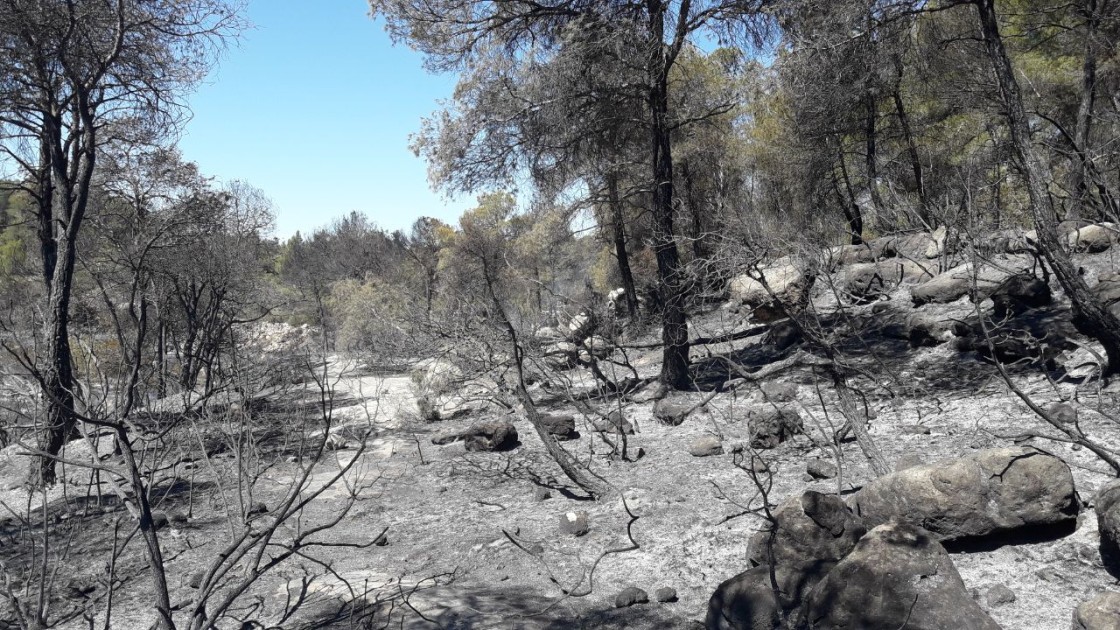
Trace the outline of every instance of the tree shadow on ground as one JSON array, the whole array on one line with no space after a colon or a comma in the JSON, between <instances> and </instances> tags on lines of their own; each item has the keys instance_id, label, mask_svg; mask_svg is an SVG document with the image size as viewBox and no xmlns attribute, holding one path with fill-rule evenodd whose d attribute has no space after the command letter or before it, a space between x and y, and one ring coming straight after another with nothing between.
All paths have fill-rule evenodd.
<instances>
[{"instance_id":1,"label":"tree shadow on ground","mask_svg":"<svg viewBox=\"0 0 1120 630\"><path fill-rule=\"evenodd\" d=\"M523 630L550 630L634 628L686 628L690 622L683 614L672 609L677 605L650 603L622 608L578 598L562 600L546 597L530 588L519 586L503 588L448 585L425 589L362 600L358 605L344 604L295 626L309 630L313 628L377 628L388 627L415 630L438 628L445 630L467 630L499 628L517 628Z\"/></svg>"}]
</instances>

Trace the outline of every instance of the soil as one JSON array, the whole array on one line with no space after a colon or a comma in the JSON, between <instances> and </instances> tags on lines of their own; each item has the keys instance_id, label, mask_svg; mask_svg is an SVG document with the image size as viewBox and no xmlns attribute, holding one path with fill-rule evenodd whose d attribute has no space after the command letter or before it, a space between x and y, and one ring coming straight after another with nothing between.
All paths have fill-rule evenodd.
<instances>
[{"instance_id":1,"label":"soil","mask_svg":"<svg viewBox=\"0 0 1120 630\"><path fill-rule=\"evenodd\" d=\"M830 388L812 366L800 365L711 398L705 390L671 395L701 406L677 427L654 421L650 386L623 410L638 431L627 439L625 459L593 430L590 418L537 384L533 392L550 412L575 413L580 437L562 444L617 490L605 501L590 501L562 475L523 416L491 410L437 423L420 420L410 379L403 375L376 375L336 358L329 367L335 393L332 421L345 442L313 470L310 488L326 483L341 463L360 458L346 480L357 496L347 515L307 553L265 576L243 597L239 615L282 627L505 628L699 628L716 585L747 568L747 540L762 524L762 492L730 445L747 439L744 409L761 398L760 387L770 382L794 384L807 432L759 455L770 473L757 475L772 506L809 488L848 495L875 476L856 443L830 444L831 428L841 424ZM1071 466L1080 498L1087 503L1114 473L1086 450L1024 433L1054 434L1008 388L993 366L948 344L918 349L882 331L914 312L905 286L880 302L850 308L843 323L852 333L842 345L847 357L875 378L853 379L871 411L870 433L891 465L935 462L991 447L1029 443L1060 457ZM1086 504L1074 527L950 548L963 579L996 621L1009 630L1068 627L1074 606L1117 584L1101 563L1095 513ZM231 450L219 450L187 467L181 461L163 472L153 494L172 521L160 531L174 604L189 608L192 577L213 560L241 517L231 484L240 461ZM119 528L118 543L134 526L119 501L102 486L101 497L89 490L89 471L78 471L46 495L57 555L66 544L65 572L58 577L55 610L68 627L88 627L85 610L104 625L106 564ZM1058 379L1039 367L1019 366L1011 371L1016 384L1041 405L1074 398L1083 431L1107 446L1120 449L1120 433L1106 414L1117 408L1118 386ZM0 556L9 568L38 561L33 550L43 527L15 518L44 499L19 486L27 460L14 445L0 456L0 498L12 513L0 525ZM111 628L147 628L154 618L139 539L113 570L124 582L116 587ZM732 356L751 370L791 356L797 348L777 352L757 338L693 349L699 383L715 384L727 379L716 356ZM259 451L272 456L253 495L241 500L273 506L301 471L298 444L262 434ZM512 420L522 443L508 453L467 452L461 442L439 447L429 440L439 431L464 428L485 417ZM254 423L321 422L318 390L312 381L273 393ZM345 509L351 495L340 486L324 493L302 519L279 528L288 537ZM726 305L692 319L693 336L721 334L753 325ZM689 443L706 434L722 438L725 453L704 458L688 454ZM920 309L931 316L967 318L975 306L966 300ZM661 352L651 349L629 354L640 376L656 375ZM650 593L649 603L616 609L615 597L630 586ZM585 513L590 527L584 535L567 534L560 524L569 512ZM805 470L818 457L838 466L838 478L815 480ZM1091 276L1114 266L1107 254L1081 260ZM565 374L577 388L591 384L591 375L575 368ZM675 588L678 601L659 604L652 594L661 587ZM1080 364L1086 353L1078 348L1060 355L1058 364ZM1068 318L1068 309L1060 303L1034 317ZM302 590L302 605L284 620L284 607ZM222 428L199 423L194 436ZM362 427L373 430L359 455ZM656 340L655 330L636 342Z\"/></svg>"}]
</instances>

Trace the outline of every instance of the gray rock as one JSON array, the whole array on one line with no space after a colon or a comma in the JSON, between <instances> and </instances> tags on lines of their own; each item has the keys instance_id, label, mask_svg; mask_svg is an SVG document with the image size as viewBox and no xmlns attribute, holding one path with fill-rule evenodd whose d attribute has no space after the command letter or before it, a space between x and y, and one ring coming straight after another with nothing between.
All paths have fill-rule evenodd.
<instances>
[{"instance_id":1,"label":"gray rock","mask_svg":"<svg viewBox=\"0 0 1120 630\"><path fill-rule=\"evenodd\" d=\"M1094 507L1096 512L1100 537L1100 554L1106 568L1115 575L1120 575L1120 480L1114 480L1101 487L1094 499Z\"/></svg>"},{"instance_id":2,"label":"gray rock","mask_svg":"<svg viewBox=\"0 0 1120 630\"><path fill-rule=\"evenodd\" d=\"M1003 281L990 296L993 301L995 317L1000 319L1020 314L1030 310L1044 307L1052 304L1052 294L1049 285L1032 274L1015 274Z\"/></svg>"},{"instance_id":3,"label":"gray rock","mask_svg":"<svg viewBox=\"0 0 1120 630\"><path fill-rule=\"evenodd\" d=\"M676 400L667 398L663 398L655 403L653 410L653 416L662 423L671 426L677 426L683 423L693 406L693 404L685 400Z\"/></svg>"},{"instance_id":4,"label":"gray rock","mask_svg":"<svg viewBox=\"0 0 1120 630\"><path fill-rule=\"evenodd\" d=\"M909 424L907 425L901 425L900 430L903 434L916 435L928 435L932 432L929 427L919 424Z\"/></svg>"},{"instance_id":5,"label":"gray rock","mask_svg":"<svg viewBox=\"0 0 1120 630\"><path fill-rule=\"evenodd\" d=\"M924 460L919 454L909 453L901 456L896 462L894 468L896 472L925 465L924 464Z\"/></svg>"},{"instance_id":6,"label":"gray rock","mask_svg":"<svg viewBox=\"0 0 1120 630\"><path fill-rule=\"evenodd\" d=\"M633 435L635 432L633 425L627 420L623 416L617 409L609 413L605 419L594 419L592 423L596 432L605 433L616 433L620 431L626 435Z\"/></svg>"},{"instance_id":7,"label":"gray rock","mask_svg":"<svg viewBox=\"0 0 1120 630\"><path fill-rule=\"evenodd\" d=\"M1015 602L1017 597L1014 592L1005 585L999 584L988 590L985 596L985 600L988 606L992 607Z\"/></svg>"},{"instance_id":8,"label":"gray rock","mask_svg":"<svg viewBox=\"0 0 1120 630\"><path fill-rule=\"evenodd\" d=\"M1106 591L1089 600L1077 606L1073 614L1072 630L1120 630L1120 593L1110 591Z\"/></svg>"},{"instance_id":9,"label":"gray rock","mask_svg":"<svg viewBox=\"0 0 1120 630\"><path fill-rule=\"evenodd\" d=\"M1047 411L1054 420L1064 425L1074 425L1078 416L1076 409L1067 403L1059 402L1053 404L1048 407Z\"/></svg>"},{"instance_id":10,"label":"gray rock","mask_svg":"<svg viewBox=\"0 0 1120 630\"><path fill-rule=\"evenodd\" d=\"M723 454L723 449L721 440L717 437L709 435L697 437L689 445L688 452L695 457L707 457Z\"/></svg>"},{"instance_id":11,"label":"gray rock","mask_svg":"<svg viewBox=\"0 0 1120 630\"><path fill-rule=\"evenodd\" d=\"M499 420L491 420L476 423L463 432L463 438L467 451L504 451L513 449L519 444L517 430L510 422Z\"/></svg>"},{"instance_id":12,"label":"gray rock","mask_svg":"<svg viewBox=\"0 0 1120 630\"><path fill-rule=\"evenodd\" d=\"M634 587L629 587L622 590L615 598L615 608L624 608L639 604L649 603L648 595L644 590Z\"/></svg>"},{"instance_id":13,"label":"gray rock","mask_svg":"<svg viewBox=\"0 0 1120 630\"><path fill-rule=\"evenodd\" d=\"M590 527L587 512L568 512L559 516L560 528L563 533L575 536L582 536L588 533Z\"/></svg>"},{"instance_id":14,"label":"gray rock","mask_svg":"<svg viewBox=\"0 0 1120 630\"><path fill-rule=\"evenodd\" d=\"M876 479L864 486L852 499L853 507L869 527L886 523L894 519L927 529L940 540L991 535L1027 526L1055 524L1076 518L1078 509L1072 476L1068 465L1056 457L1024 447L986 450L958 459L905 469Z\"/></svg>"},{"instance_id":15,"label":"gray rock","mask_svg":"<svg viewBox=\"0 0 1120 630\"><path fill-rule=\"evenodd\" d=\"M920 264L910 260L897 258L877 262L852 265L841 272L835 280L842 294L849 296L858 303L865 303L889 294L900 285L906 283L917 283L931 280L936 269L936 265Z\"/></svg>"},{"instance_id":16,"label":"gray rock","mask_svg":"<svg viewBox=\"0 0 1120 630\"><path fill-rule=\"evenodd\" d=\"M1068 247L1075 252L1096 253L1106 251L1117 241L1117 225L1110 223L1087 225L1069 233L1066 238Z\"/></svg>"},{"instance_id":17,"label":"gray rock","mask_svg":"<svg viewBox=\"0 0 1120 630\"><path fill-rule=\"evenodd\" d=\"M548 488L537 487L534 491L534 499L537 501L542 501L550 499L552 495Z\"/></svg>"},{"instance_id":18,"label":"gray rock","mask_svg":"<svg viewBox=\"0 0 1120 630\"><path fill-rule=\"evenodd\" d=\"M798 390L797 386L789 383L773 382L767 382L761 386L761 391L764 399L769 402L792 402L796 400L798 395Z\"/></svg>"},{"instance_id":19,"label":"gray rock","mask_svg":"<svg viewBox=\"0 0 1120 630\"><path fill-rule=\"evenodd\" d=\"M741 573L721 583L713 594L709 601L705 624L707 630L769 630L780 627L781 612L771 584L769 570L767 566L759 566Z\"/></svg>"},{"instance_id":20,"label":"gray rock","mask_svg":"<svg viewBox=\"0 0 1120 630\"><path fill-rule=\"evenodd\" d=\"M767 449L774 448L791 436L801 433L803 426L801 417L795 408L787 406L778 406L767 404L749 408L747 413L749 425L748 430L751 448Z\"/></svg>"},{"instance_id":21,"label":"gray rock","mask_svg":"<svg viewBox=\"0 0 1120 630\"><path fill-rule=\"evenodd\" d=\"M808 462L806 468L806 472L815 479L832 479L836 477L838 473L837 468L834 463L823 459L815 458Z\"/></svg>"},{"instance_id":22,"label":"gray rock","mask_svg":"<svg viewBox=\"0 0 1120 630\"><path fill-rule=\"evenodd\" d=\"M911 289L911 299L916 307L928 303L950 303L972 293L974 285L980 299L986 298L1011 276L1031 269L1031 261L1021 256L1007 256L992 263L983 265L975 272L972 264L965 264L955 267L936 276L932 279Z\"/></svg>"},{"instance_id":23,"label":"gray rock","mask_svg":"<svg viewBox=\"0 0 1120 630\"><path fill-rule=\"evenodd\" d=\"M656 601L660 603L672 603L678 601L678 595L676 590L671 587L661 587L657 589L656 588L654 596Z\"/></svg>"},{"instance_id":24,"label":"gray rock","mask_svg":"<svg viewBox=\"0 0 1120 630\"><path fill-rule=\"evenodd\" d=\"M564 440L573 439L578 436L575 426L575 417L570 414L540 414L540 422L548 433L560 439Z\"/></svg>"},{"instance_id":25,"label":"gray rock","mask_svg":"<svg viewBox=\"0 0 1120 630\"><path fill-rule=\"evenodd\" d=\"M884 630L904 627L910 630L1000 630L998 626L970 595L948 554L931 533L911 525L892 523L873 528L809 593L806 604L806 617L813 628Z\"/></svg>"},{"instance_id":26,"label":"gray rock","mask_svg":"<svg viewBox=\"0 0 1120 630\"><path fill-rule=\"evenodd\" d=\"M763 337L762 342L772 347L774 351L779 352L785 350L802 341L803 337L800 329L792 321L788 321L775 322Z\"/></svg>"},{"instance_id":27,"label":"gray rock","mask_svg":"<svg viewBox=\"0 0 1120 630\"><path fill-rule=\"evenodd\" d=\"M783 596L782 604L787 610L796 607L806 593L855 547L856 543L867 531L862 522L839 497L808 491L799 497L794 497L782 504L774 513L775 521L772 528L752 534L748 547L748 562L754 566L770 566L772 559L776 577Z\"/></svg>"},{"instance_id":28,"label":"gray rock","mask_svg":"<svg viewBox=\"0 0 1120 630\"><path fill-rule=\"evenodd\" d=\"M445 429L434 434L430 440L433 445L445 445L450 444L463 438L462 432L454 429Z\"/></svg>"}]
</instances>

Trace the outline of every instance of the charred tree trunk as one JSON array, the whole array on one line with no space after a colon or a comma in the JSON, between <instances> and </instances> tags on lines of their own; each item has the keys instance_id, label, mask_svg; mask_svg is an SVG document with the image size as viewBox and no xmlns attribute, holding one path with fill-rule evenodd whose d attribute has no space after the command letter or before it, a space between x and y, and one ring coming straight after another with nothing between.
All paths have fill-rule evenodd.
<instances>
[{"instance_id":1,"label":"charred tree trunk","mask_svg":"<svg viewBox=\"0 0 1120 630\"><path fill-rule=\"evenodd\" d=\"M922 222L932 228L923 170L915 139L901 93L901 85L903 77L903 67L902 60L896 55L893 60L896 73L896 83L892 95L895 107L895 112L902 130L913 175L915 182L915 186L919 196L919 217Z\"/></svg>"},{"instance_id":2,"label":"charred tree trunk","mask_svg":"<svg viewBox=\"0 0 1120 630\"><path fill-rule=\"evenodd\" d=\"M637 298L636 287L629 261L629 257L626 244L626 233L624 216L618 192L618 184L617 175L610 173L607 178L608 202L610 206L613 243L620 276L622 281L629 316L633 318L638 316L639 305Z\"/></svg>"},{"instance_id":3,"label":"charred tree trunk","mask_svg":"<svg viewBox=\"0 0 1120 630\"><path fill-rule=\"evenodd\" d=\"M1031 210L1042 251L1071 302L1075 323L1082 332L1098 340L1104 348L1108 362L1105 374L1113 374L1120 371L1120 321L1093 296L1061 242L1057 229L1058 218L1047 187L1048 174L1031 143L1029 120L1011 62L1000 34L994 0L977 0L973 3L977 10L980 29L1006 111L1014 157L1027 185Z\"/></svg>"},{"instance_id":4,"label":"charred tree trunk","mask_svg":"<svg viewBox=\"0 0 1120 630\"><path fill-rule=\"evenodd\" d=\"M671 124L668 118L669 107L668 84L669 59L664 45L666 4L658 0L647 0L649 49L648 68L648 105L650 110L652 162L653 211L656 229L654 247L657 262L662 308L662 339L664 343L662 366L659 379L664 388L683 389L690 385L688 328L685 307L685 290L679 253L675 238L673 198L673 163L671 146ZM681 7L681 12L687 16L689 2L685 0Z\"/></svg>"},{"instance_id":5,"label":"charred tree trunk","mask_svg":"<svg viewBox=\"0 0 1120 630\"><path fill-rule=\"evenodd\" d=\"M685 200L689 211L690 225L690 232L689 236L691 243L692 254L694 260L702 260L706 258L706 254L703 239L701 208L695 197L693 177L689 162L685 159L681 164L682 182L685 188Z\"/></svg>"},{"instance_id":6,"label":"charred tree trunk","mask_svg":"<svg viewBox=\"0 0 1120 630\"><path fill-rule=\"evenodd\" d=\"M839 166L846 193L846 201L840 194L835 181L835 173L833 177L834 185L840 198L840 206L847 220L852 245L860 245L864 242L862 237L863 227L862 213L854 194L847 168L842 146L838 153Z\"/></svg>"}]
</instances>

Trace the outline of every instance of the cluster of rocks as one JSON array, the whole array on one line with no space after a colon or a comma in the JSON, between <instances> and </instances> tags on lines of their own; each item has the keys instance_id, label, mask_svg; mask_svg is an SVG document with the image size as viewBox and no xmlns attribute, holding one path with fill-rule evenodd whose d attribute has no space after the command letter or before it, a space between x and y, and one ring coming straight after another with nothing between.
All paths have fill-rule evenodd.
<instances>
[{"instance_id":1,"label":"cluster of rocks","mask_svg":"<svg viewBox=\"0 0 1120 630\"><path fill-rule=\"evenodd\" d=\"M751 538L747 570L723 582L710 598L706 626L711 630L740 630L785 627L889 629L901 628L968 628L996 630L998 626L970 593L942 542L991 539L1027 529L1074 522L1079 507L1069 466L1056 457L1026 447L982 451L971 456L927 466L916 466L879 478L858 491L846 501L836 496L809 491L782 504L773 514L771 525ZM1104 628L1091 620L1120 605L1120 596L1111 593L1080 607L1074 617L1089 620L1074 628ZM1015 594L1005 587L987 592L989 606L1013 600ZM1112 496L1120 500L1120 483Z\"/></svg>"}]
</instances>

